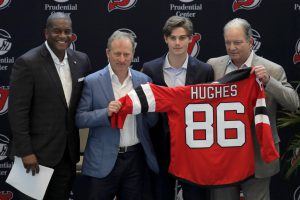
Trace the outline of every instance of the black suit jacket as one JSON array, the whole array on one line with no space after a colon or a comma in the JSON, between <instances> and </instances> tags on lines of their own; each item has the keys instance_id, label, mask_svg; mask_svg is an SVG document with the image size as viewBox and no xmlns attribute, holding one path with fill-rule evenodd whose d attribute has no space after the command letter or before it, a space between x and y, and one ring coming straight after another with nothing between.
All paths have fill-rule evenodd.
<instances>
[{"instance_id":1,"label":"black suit jacket","mask_svg":"<svg viewBox=\"0 0 300 200\"><path fill-rule=\"evenodd\" d=\"M165 114L161 114L157 125L150 130L150 133L158 161L161 169L163 170L167 170L169 164L170 154L170 139L169 130L167 122L167 118ZM211 65L204 63L193 57L189 56L188 61L185 86L186 85L198 84L201 83L210 82L214 80L214 72ZM167 86L164 78L163 69L163 65L165 60L165 56L158 58L148 62L144 63L142 71L151 78L154 84L165 86Z\"/></svg>"},{"instance_id":2,"label":"black suit jacket","mask_svg":"<svg viewBox=\"0 0 300 200\"><path fill-rule=\"evenodd\" d=\"M36 154L39 163L48 166L54 166L61 160L66 148L68 148L71 159L75 164L79 159L79 133L74 121L76 108L80 97L83 84L83 78L87 75L91 68L89 59L86 54L68 49L67 51L72 81L72 91L69 108L67 105L64 95L64 93L60 79L53 61L49 52L44 44L29 51L17 59L13 66L10 78L9 112L8 114L13 136L12 143L12 154L21 157L31 154Z\"/></svg>"}]
</instances>

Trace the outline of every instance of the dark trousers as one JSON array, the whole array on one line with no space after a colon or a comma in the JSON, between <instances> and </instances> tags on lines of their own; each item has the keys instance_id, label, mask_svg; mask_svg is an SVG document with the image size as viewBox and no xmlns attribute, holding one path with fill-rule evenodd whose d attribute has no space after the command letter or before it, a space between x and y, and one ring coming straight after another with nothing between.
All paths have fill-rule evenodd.
<instances>
[{"instance_id":1,"label":"dark trousers","mask_svg":"<svg viewBox=\"0 0 300 200\"><path fill-rule=\"evenodd\" d=\"M44 200L68 200L76 174L76 164L74 164L71 160L69 155L68 150L66 150L63 157L59 163L55 166L54 167L54 172L52 176L46 191L46 193L44 197Z\"/></svg>"},{"instance_id":2,"label":"dark trousers","mask_svg":"<svg viewBox=\"0 0 300 200\"><path fill-rule=\"evenodd\" d=\"M204 200L208 199L209 193L208 194L208 189L199 187L193 184L188 183L184 182L180 182L181 186L182 186L183 198L185 200Z\"/></svg>"},{"instance_id":3,"label":"dark trousers","mask_svg":"<svg viewBox=\"0 0 300 200\"><path fill-rule=\"evenodd\" d=\"M155 195L155 200L174 200L175 196L175 185L176 179L172 176L169 174L167 170L163 170L165 171L160 171L160 173L159 174L154 176L155 180L154 179Z\"/></svg>"},{"instance_id":4,"label":"dark trousers","mask_svg":"<svg viewBox=\"0 0 300 200\"><path fill-rule=\"evenodd\" d=\"M145 156L141 144L139 149L135 151L131 151L124 153L119 153L116 163L111 173L107 176L103 178L98 178L86 176L85 177L87 185L87 200L113 200L116 195L118 200L140 200L142 195L143 180L145 169Z\"/></svg>"}]
</instances>

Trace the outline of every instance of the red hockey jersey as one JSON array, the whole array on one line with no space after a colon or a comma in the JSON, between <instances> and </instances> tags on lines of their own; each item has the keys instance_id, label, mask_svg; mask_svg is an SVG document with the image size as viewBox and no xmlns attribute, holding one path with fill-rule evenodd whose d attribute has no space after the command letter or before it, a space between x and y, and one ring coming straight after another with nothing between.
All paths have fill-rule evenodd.
<instances>
[{"instance_id":1,"label":"red hockey jersey","mask_svg":"<svg viewBox=\"0 0 300 200\"><path fill-rule=\"evenodd\" d=\"M279 155L274 145L269 119L266 113L265 95L262 84L257 80L254 74L249 75L250 69L246 73L246 77L241 80L228 83L219 83L201 84L186 86L182 86L171 88L159 86L152 84L144 84L129 93L124 97L118 100L123 104L121 110L112 116L112 127L122 128L127 114L137 114L143 112L166 112L168 116L171 136L171 159L169 167L169 172L178 178L186 180L199 185L223 185L230 184L242 181L254 175L254 153L251 130L251 126L255 121L256 136L258 140L262 157L265 162L270 162L279 158ZM228 81L233 75L230 73L224 77L223 81ZM238 77L241 73L237 71L232 74Z\"/></svg>"}]
</instances>

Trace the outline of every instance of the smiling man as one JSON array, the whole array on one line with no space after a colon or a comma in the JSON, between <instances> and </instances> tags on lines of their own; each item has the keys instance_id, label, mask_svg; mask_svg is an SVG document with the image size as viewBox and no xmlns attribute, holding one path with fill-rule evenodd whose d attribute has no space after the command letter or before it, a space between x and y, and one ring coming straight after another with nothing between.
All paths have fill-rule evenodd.
<instances>
[{"instance_id":1,"label":"smiling man","mask_svg":"<svg viewBox=\"0 0 300 200\"><path fill-rule=\"evenodd\" d=\"M69 195L76 172L76 164L79 160L79 133L74 121L75 112L80 96L83 83L83 79L88 73L90 69L90 62L87 55L78 51L74 51L68 48L72 41L72 22L70 16L64 13L58 12L49 16L46 24L45 35L46 41L41 45L29 51L17 59L13 67L10 79L9 114L9 119L13 136L12 147L12 155L21 157L27 172L33 175L39 172L39 164L53 168L54 172L46 192L44 199L49 200L67 200Z\"/></svg>"}]
</instances>

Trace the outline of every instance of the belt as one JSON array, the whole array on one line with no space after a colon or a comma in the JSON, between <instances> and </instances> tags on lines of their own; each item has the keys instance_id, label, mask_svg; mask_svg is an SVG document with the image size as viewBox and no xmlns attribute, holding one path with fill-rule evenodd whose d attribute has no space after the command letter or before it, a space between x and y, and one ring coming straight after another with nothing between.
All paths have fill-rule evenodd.
<instances>
[{"instance_id":1,"label":"belt","mask_svg":"<svg viewBox=\"0 0 300 200\"><path fill-rule=\"evenodd\" d=\"M141 146L141 144L139 143L131 146L119 147L118 149L118 153L122 154L123 153L134 151L139 150Z\"/></svg>"}]
</instances>

